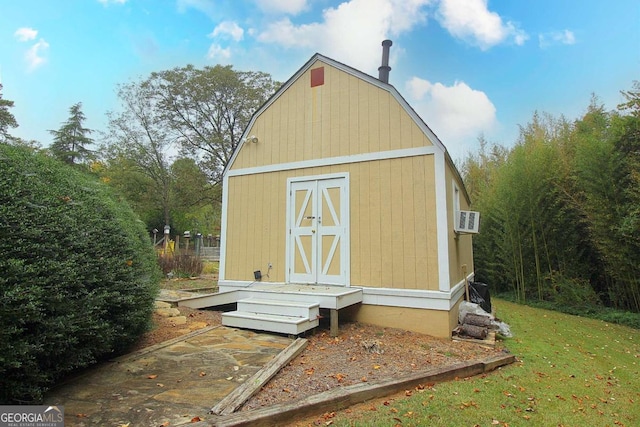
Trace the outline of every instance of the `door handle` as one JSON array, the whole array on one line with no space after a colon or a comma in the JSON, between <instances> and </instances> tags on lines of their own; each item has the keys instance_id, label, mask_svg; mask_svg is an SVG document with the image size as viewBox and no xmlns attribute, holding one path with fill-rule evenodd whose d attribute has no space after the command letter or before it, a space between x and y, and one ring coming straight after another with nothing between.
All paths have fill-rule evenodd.
<instances>
[{"instance_id":1,"label":"door handle","mask_svg":"<svg viewBox=\"0 0 640 427\"><path fill-rule=\"evenodd\" d=\"M315 219L315 216L307 216L305 217L303 218L305 219Z\"/></svg>"}]
</instances>

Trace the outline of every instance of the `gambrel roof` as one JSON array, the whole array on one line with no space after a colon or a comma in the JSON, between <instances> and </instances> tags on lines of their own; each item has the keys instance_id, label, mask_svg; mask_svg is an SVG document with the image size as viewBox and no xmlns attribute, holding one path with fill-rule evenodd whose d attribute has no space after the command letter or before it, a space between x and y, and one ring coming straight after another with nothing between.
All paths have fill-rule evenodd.
<instances>
[{"instance_id":1,"label":"gambrel roof","mask_svg":"<svg viewBox=\"0 0 640 427\"><path fill-rule=\"evenodd\" d=\"M224 170L222 175L226 175L233 165L239 152L247 141L248 133L253 126L258 117L266 110L299 79L299 78L319 61L373 85L380 89L389 93L422 131L434 146L442 152L462 185L465 198L469 201L469 198L460 175L443 143L393 85L384 82L368 74L335 60L320 54L316 53L290 78L253 114L241 138L240 142L236 148Z\"/></svg>"}]
</instances>

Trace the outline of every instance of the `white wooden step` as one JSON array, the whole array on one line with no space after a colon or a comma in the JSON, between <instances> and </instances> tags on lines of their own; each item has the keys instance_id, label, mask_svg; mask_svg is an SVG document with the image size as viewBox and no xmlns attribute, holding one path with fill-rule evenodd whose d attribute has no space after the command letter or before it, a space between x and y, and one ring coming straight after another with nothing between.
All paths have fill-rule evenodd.
<instances>
[{"instance_id":1,"label":"white wooden step","mask_svg":"<svg viewBox=\"0 0 640 427\"><path fill-rule=\"evenodd\" d=\"M222 324L226 326L265 331L296 335L318 326L319 322L317 317L313 319L291 316L287 316L259 313L254 313L238 311L222 313Z\"/></svg>"},{"instance_id":2,"label":"white wooden step","mask_svg":"<svg viewBox=\"0 0 640 427\"><path fill-rule=\"evenodd\" d=\"M314 319L319 316L319 304L316 302L290 301L254 298L248 298L237 301L237 311L243 312L262 313L266 314L290 316Z\"/></svg>"}]
</instances>

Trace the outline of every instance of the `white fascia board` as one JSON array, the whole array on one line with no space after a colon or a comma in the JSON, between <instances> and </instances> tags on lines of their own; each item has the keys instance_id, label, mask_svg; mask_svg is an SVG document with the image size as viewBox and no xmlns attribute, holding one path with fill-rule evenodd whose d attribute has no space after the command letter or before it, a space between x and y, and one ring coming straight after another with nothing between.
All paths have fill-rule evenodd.
<instances>
[{"instance_id":1,"label":"white fascia board","mask_svg":"<svg viewBox=\"0 0 640 427\"><path fill-rule=\"evenodd\" d=\"M428 155L432 155L438 151L431 146L411 148L359 154L353 155L323 158L301 161L276 164L227 171L229 172L225 176L239 176L273 172L338 165L381 160Z\"/></svg>"},{"instance_id":2,"label":"white fascia board","mask_svg":"<svg viewBox=\"0 0 640 427\"><path fill-rule=\"evenodd\" d=\"M461 294L458 287L450 292L404 289L362 287L363 295L363 299L362 303L366 305L374 305L434 310L449 311L455 304L458 300ZM462 287L462 292L464 292L464 287Z\"/></svg>"},{"instance_id":3,"label":"white fascia board","mask_svg":"<svg viewBox=\"0 0 640 427\"><path fill-rule=\"evenodd\" d=\"M449 311L463 296L465 291L464 282L460 282L449 292L402 289L361 287L357 286L363 291L363 299L362 304L368 305L397 307ZM218 281L219 288L219 292L224 292L248 290L256 282L230 280ZM276 286L285 284L285 282L269 282L269 284Z\"/></svg>"},{"instance_id":4,"label":"white fascia board","mask_svg":"<svg viewBox=\"0 0 640 427\"><path fill-rule=\"evenodd\" d=\"M229 280L219 280L218 282L219 292L226 291L237 290L247 288L256 283L255 281L230 280ZM284 285L286 282L259 282L263 284L267 283L275 286L280 285Z\"/></svg>"}]
</instances>

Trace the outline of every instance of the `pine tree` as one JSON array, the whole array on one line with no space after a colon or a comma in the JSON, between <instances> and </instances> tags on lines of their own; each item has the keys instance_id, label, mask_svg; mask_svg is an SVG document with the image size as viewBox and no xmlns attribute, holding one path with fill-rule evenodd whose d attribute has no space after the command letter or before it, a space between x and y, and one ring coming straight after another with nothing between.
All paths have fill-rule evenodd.
<instances>
[{"instance_id":1,"label":"pine tree","mask_svg":"<svg viewBox=\"0 0 640 427\"><path fill-rule=\"evenodd\" d=\"M83 112L81 111L82 103L80 102L73 105L70 109L70 118L57 130L48 130L54 137L50 149L54 156L63 161L69 164L74 164L89 160L93 157L93 153L86 146L93 144L94 141L88 136L93 130L83 127L83 123L86 118Z\"/></svg>"},{"instance_id":2,"label":"pine tree","mask_svg":"<svg viewBox=\"0 0 640 427\"><path fill-rule=\"evenodd\" d=\"M8 110L14 106L14 102L2 98L2 84L0 84L0 142L6 142L13 139L8 132L8 128L15 128L19 126L13 114Z\"/></svg>"}]
</instances>

